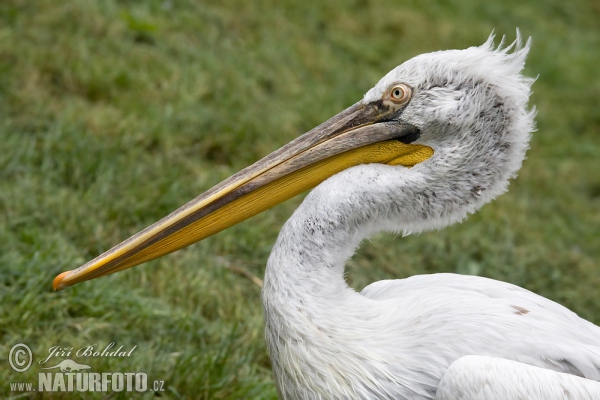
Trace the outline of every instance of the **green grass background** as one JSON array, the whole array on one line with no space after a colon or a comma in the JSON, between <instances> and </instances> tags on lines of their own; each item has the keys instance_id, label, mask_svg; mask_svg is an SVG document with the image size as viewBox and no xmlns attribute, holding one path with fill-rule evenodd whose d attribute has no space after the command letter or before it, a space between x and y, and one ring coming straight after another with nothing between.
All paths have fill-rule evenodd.
<instances>
[{"instance_id":1,"label":"green grass background","mask_svg":"<svg viewBox=\"0 0 600 400\"><path fill-rule=\"evenodd\" d=\"M600 323L600 79L600 3L594 0L557 0L485 2L456 0L439 2L366 0L319 2L315 1L69 0L2 0L0 12L0 396L42 398L41 394L10 393L8 382L37 382L38 362L52 346L79 347L114 342L127 348L138 345L130 359L78 359L98 372L143 371L166 384L160 398L276 398L276 393L263 338L259 286L225 268L233 264L262 278L266 259L282 224L302 199L295 199L191 247L145 265L55 294L51 289L52 278L61 271L71 270L160 218L223 179L357 101L385 73L408 58L424 52L482 44L492 30L513 40L516 26L535 40L525 73L537 77L531 103L538 107L538 128L522 170L508 192L462 224L440 231L402 238L382 234L365 243L348 265L348 283L358 290L374 280L437 272L475 274L515 283L561 303L595 323ZM12 344L29 343L36 357L33 368L21 375L9 368L6 357ZM154 398L158 393L142 394L45 394L43 398Z\"/></svg>"}]
</instances>

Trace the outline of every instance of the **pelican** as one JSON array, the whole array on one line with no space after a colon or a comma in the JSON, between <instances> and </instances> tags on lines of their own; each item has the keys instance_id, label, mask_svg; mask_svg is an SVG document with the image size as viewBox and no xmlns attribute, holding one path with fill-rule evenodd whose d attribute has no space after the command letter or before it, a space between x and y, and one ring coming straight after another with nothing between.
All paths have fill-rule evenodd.
<instances>
[{"instance_id":1,"label":"pelican","mask_svg":"<svg viewBox=\"0 0 600 400\"><path fill-rule=\"evenodd\" d=\"M286 399L542 399L582 398L600 399L600 328L556 303L517 286L481 277L450 274L435 274L375 282L359 293L348 287L344 279L344 265L364 238L381 231L412 233L438 229L460 221L503 192L522 165L534 125L535 109L527 109L532 79L521 74L531 43L531 37L523 46L519 31L516 40L509 47L495 46L492 34L482 46L418 55L390 71L354 105L187 203L176 211L75 270L63 272L53 280L56 290L123 270L185 247L242 221L304 191L314 188L284 225L268 259L262 292L266 340L280 397Z\"/></svg>"}]
</instances>

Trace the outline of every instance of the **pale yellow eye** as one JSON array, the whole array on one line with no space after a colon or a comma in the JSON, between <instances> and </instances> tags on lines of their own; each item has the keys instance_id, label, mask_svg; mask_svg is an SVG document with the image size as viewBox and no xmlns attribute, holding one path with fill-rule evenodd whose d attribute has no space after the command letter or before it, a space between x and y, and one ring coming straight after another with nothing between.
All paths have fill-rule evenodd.
<instances>
[{"instance_id":1,"label":"pale yellow eye","mask_svg":"<svg viewBox=\"0 0 600 400\"><path fill-rule=\"evenodd\" d=\"M389 96L390 94L390 99L395 103L401 103L405 102L409 99L410 93L410 89L405 85L396 85L390 89Z\"/></svg>"}]
</instances>

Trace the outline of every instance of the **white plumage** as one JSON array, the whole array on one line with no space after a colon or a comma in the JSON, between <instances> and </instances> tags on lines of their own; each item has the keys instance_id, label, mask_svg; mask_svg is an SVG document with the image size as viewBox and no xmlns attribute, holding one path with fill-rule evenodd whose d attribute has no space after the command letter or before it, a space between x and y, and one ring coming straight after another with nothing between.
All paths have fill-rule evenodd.
<instances>
[{"instance_id":1,"label":"white plumage","mask_svg":"<svg viewBox=\"0 0 600 400\"><path fill-rule=\"evenodd\" d=\"M284 399L434 399L525 399L600 398L600 328L555 303L514 285L479 277L448 274L427 275L373 283L357 294L344 281L344 265L362 240L379 231L411 233L440 228L462 220L507 189L509 180L515 176L523 161L534 126L535 111L527 109L532 79L521 76L530 41L523 48L519 37L510 47L494 49L492 36L480 47L419 55L390 72L356 104L186 204L173 213L77 269L60 274L54 281L55 290L126 269L208 237L319 183L283 227L269 258L262 292L265 315L266 338L279 392Z\"/></svg>"},{"instance_id":2,"label":"white plumage","mask_svg":"<svg viewBox=\"0 0 600 400\"><path fill-rule=\"evenodd\" d=\"M482 46L459 51L445 51L417 56L393 70L365 95L364 103L377 101L389 86L401 81L415 88L413 97L400 118L422 130L417 143L429 145L436 151L432 158L411 168L374 164L356 166L334 175L311 192L282 229L268 262L263 291L267 341L280 393L286 399L380 398L399 399L433 399L441 379L455 361L466 355L486 355L523 363L600 381L600 328L553 302L521 288L509 284L479 277L441 274L377 282L356 293L344 282L344 264L362 240L379 231L415 232L442 227L462 219L507 189L508 181L520 168L534 124L534 112L526 110L531 80L520 75L530 43L521 49L518 41L506 49L492 49L492 37ZM512 398L548 398L525 393L525 388ZM508 370L503 379L519 379ZM452 375L469 381L469 373ZM542 381L549 379L548 374L539 376Z\"/></svg>"}]
</instances>

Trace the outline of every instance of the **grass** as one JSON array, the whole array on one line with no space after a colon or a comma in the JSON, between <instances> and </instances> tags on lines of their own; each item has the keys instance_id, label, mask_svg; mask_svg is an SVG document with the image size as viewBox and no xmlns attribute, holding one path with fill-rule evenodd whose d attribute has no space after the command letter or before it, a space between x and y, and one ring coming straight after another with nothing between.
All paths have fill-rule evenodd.
<instances>
[{"instance_id":1,"label":"grass","mask_svg":"<svg viewBox=\"0 0 600 400\"><path fill-rule=\"evenodd\" d=\"M234 265L262 277L266 260L281 225L302 199L297 198L189 248L135 269L54 294L49 284L58 272L76 267L163 216L226 177L357 101L388 69L419 53L481 44L492 30L513 37L515 26L535 39L526 73L538 77L531 102L539 107L538 128L522 171L509 192L459 226L402 239L383 234L364 244L348 265L348 281L356 290L375 280L444 271L487 276L517 284L563 304L594 323L600 323L600 138L600 80L596 79L600 56L600 6L593 0L479 3L463 1L397 3L378 0L345 2L245 1L178 1L4 0L0 6L0 323L0 354L7 355L13 343L29 343L35 357L33 367L22 375L11 370L4 355L0 363L0 396L42 398L106 398L106 393L11 393L8 382L37 382L38 364L52 346L79 348L93 344L102 347L111 342L128 349L138 345L130 358L75 358L101 372L145 371L151 380L165 380L165 392L139 394L140 398L160 397L178 399L276 398L276 393L263 340L260 289L244 277L232 273L225 266ZM109 398L130 398L131 394L111 393Z\"/></svg>"}]
</instances>

